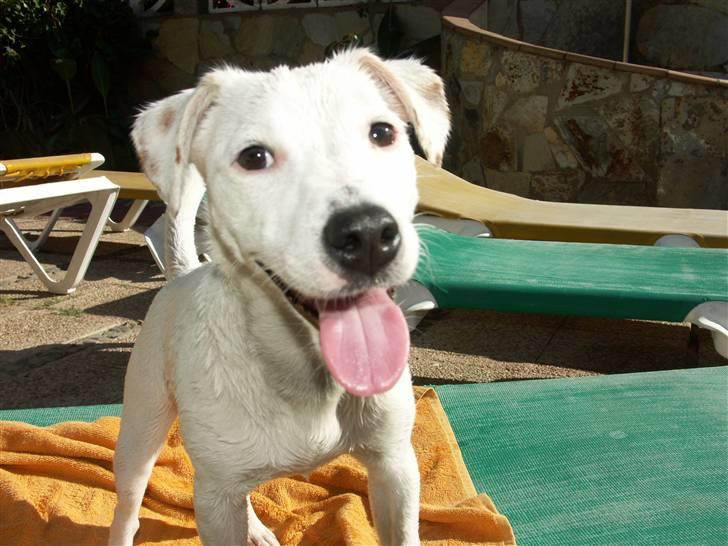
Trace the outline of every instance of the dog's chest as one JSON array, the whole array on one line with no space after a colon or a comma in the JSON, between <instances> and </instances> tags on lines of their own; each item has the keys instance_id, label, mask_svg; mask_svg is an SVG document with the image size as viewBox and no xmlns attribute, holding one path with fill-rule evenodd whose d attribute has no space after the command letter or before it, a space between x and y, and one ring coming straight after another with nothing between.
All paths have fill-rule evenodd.
<instances>
[{"instance_id":1,"label":"dog's chest","mask_svg":"<svg viewBox=\"0 0 728 546\"><path fill-rule=\"evenodd\" d=\"M342 429L336 415L336 407L312 408L292 407L272 397L267 400L257 400L253 406L244 407L227 404L213 408L197 406L191 413L180 407L180 417L185 444L195 466L217 465L221 460L238 475L247 480L246 475L257 483L280 475L294 473L306 473L343 452Z\"/></svg>"},{"instance_id":2,"label":"dog's chest","mask_svg":"<svg viewBox=\"0 0 728 546\"><path fill-rule=\"evenodd\" d=\"M270 443L271 465L282 473L306 473L321 465L342 452L342 430L334 412L327 412L317 415L310 415L294 420L288 420L280 425L278 437Z\"/></svg>"}]
</instances>

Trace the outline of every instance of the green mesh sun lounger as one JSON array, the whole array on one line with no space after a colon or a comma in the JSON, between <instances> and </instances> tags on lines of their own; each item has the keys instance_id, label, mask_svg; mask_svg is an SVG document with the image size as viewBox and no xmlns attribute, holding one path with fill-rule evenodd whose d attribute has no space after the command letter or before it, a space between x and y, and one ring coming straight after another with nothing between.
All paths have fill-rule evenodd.
<instances>
[{"instance_id":1,"label":"green mesh sun lounger","mask_svg":"<svg viewBox=\"0 0 728 546\"><path fill-rule=\"evenodd\" d=\"M471 308L501 311L530 312L682 322L690 322L711 330L719 352L728 358L728 251L721 249L661 247L489 239L460 236L434 228L425 227L419 231L426 250L420 260L414 282L398 292L398 300L413 328L426 311L433 308Z\"/></svg>"},{"instance_id":2,"label":"green mesh sun lounger","mask_svg":"<svg viewBox=\"0 0 728 546\"><path fill-rule=\"evenodd\" d=\"M472 385L447 385L435 387L453 428L469 472L478 492L487 492L513 525L517 540L522 546L613 545L723 545L728 532L728 509L724 499L728 488L728 414L726 410L728 367L555 380L539 380ZM121 405L94 406L0 411L0 420L16 420L44 426L68 420L93 421L102 416L120 414Z\"/></svg>"},{"instance_id":3,"label":"green mesh sun lounger","mask_svg":"<svg viewBox=\"0 0 728 546\"><path fill-rule=\"evenodd\" d=\"M520 546L618 545L643 546L725 545L728 537L728 408L728 367L594 377L435 387L450 421L477 491L487 491L501 512L509 518Z\"/></svg>"}]
</instances>

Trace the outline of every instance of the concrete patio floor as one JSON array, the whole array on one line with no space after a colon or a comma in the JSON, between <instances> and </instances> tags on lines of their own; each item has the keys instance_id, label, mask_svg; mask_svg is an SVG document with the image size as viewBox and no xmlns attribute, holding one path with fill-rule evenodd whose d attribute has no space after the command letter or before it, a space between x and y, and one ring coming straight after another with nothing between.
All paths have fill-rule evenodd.
<instances>
[{"instance_id":1,"label":"concrete patio floor","mask_svg":"<svg viewBox=\"0 0 728 546\"><path fill-rule=\"evenodd\" d=\"M48 293L6 239L0 235L0 409L102 404L121 402L125 368L133 345L151 301L164 282L143 242L142 230L155 219L153 207L144 215L136 229L125 233L104 233L85 280L73 295L59 296ZM727 364L714 352L708 333L700 332L699 351L688 348L690 328L686 325L646 322L458 310L431 313L412 336L411 368L417 384L499 381L659 370ZM56 267L65 267L83 226L76 219L64 216L41 254L43 263ZM26 229L38 229L42 224L41 218L21 222Z\"/></svg>"}]
</instances>

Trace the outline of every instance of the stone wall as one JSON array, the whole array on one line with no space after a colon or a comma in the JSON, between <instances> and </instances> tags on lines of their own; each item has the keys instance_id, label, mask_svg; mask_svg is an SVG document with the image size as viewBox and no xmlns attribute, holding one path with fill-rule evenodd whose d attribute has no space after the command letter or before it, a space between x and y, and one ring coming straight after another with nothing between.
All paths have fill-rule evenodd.
<instances>
[{"instance_id":1,"label":"stone wall","mask_svg":"<svg viewBox=\"0 0 728 546\"><path fill-rule=\"evenodd\" d=\"M482 8L476 11L471 18L472 22L483 28L502 35L535 44L590 55L620 60L622 56L625 5L623 0L490 0L482 2Z\"/></svg>"},{"instance_id":2,"label":"stone wall","mask_svg":"<svg viewBox=\"0 0 728 546\"><path fill-rule=\"evenodd\" d=\"M636 23L633 32L632 61L681 70L728 74L728 0L635 0L633 17Z\"/></svg>"},{"instance_id":3,"label":"stone wall","mask_svg":"<svg viewBox=\"0 0 728 546\"><path fill-rule=\"evenodd\" d=\"M685 75L657 76L659 69L624 67L615 71L615 63L597 59L579 63L557 51L549 50L550 57L520 50L519 42L501 43L448 23L443 26L443 69L453 114L453 133L445 166L468 180L501 191L552 201L728 209L728 86L716 85L715 78L703 85Z\"/></svg>"},{"instance_id":4,"label":"stone wall","mask_svg":"<svg viewBox=\"0 0 728 546\"><path fill-rule=\"evenodd\" d=\"M249 69L267 69L283 64L294 66L323 60L325 46L352 33L357 34L367 46L371 46L387 5L376 4L369 9L344 8L279 10L267 12L249 12L209 15L159 17L141 20L144 33L153 36L154 53L141 63L138 81L134 82L135 93L140 102L157 99L193 85L199 76L210 68L223 63L229 63ZM440 12L430 6L398 4L395 8L402 25L403 36L401 47L405 48L415 43L440 34Z\"/></svg>"},{"instance_id":5,"label":"stone wall","mask_svg":"<svg viewBox=\"0 0 728 546\"><path fill-rule=\"evenodd\" d=\"M483 0L481 6L471 14L470 20L479 27L499 34L529 43L582 54L622 61L625 12L625 2L621 0ZM673 69L728 74L728 2L724 0L633 0L632 11L630 61Z\"/></svg>"}]
</instances>

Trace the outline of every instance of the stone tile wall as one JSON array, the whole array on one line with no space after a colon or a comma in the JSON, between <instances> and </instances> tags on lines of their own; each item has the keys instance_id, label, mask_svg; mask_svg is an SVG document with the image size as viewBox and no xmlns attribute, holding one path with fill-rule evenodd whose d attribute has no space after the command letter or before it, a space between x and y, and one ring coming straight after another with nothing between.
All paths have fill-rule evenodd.
<instances>
[{"instance_id":1,"label":"stone tile wall","mask_svg":"<svg viewBox=\"0 0 728 546\"><path fill-rule=\"evenodd\" d=\"M199 76L210 68L227 62L248 69L267 69L283 64L294 66L323 60L325 46L352 33L357 34L367 46L374 44L375 32L381 22L386 5L376 4L368 11L354 8L304 9L258 12L162 17L140 20L144 32L159 35L153 42L154 54L141 63L139 78L134 84L136 95L141 102L157 99L193 85ZM401 46L406 47L440 33L440 12L430 6L398 4L396 8L404 35Z\"/></svg>"},{"instance_id":2,"label":"stone tile wall","mask_svg":"<svg viewBox=\"0 0 728 546\"><path fill-rule=\"evenodd\" d=\"M588 64L543 56L494 43L472 32L462 32L451 25L443 25L442 64L453 115L453 132L445 167L471 181L501 191L552 201L728 209L728 87L708 86L634 72L613 70L608 62Z\"/></svg>"}]
</instances>

